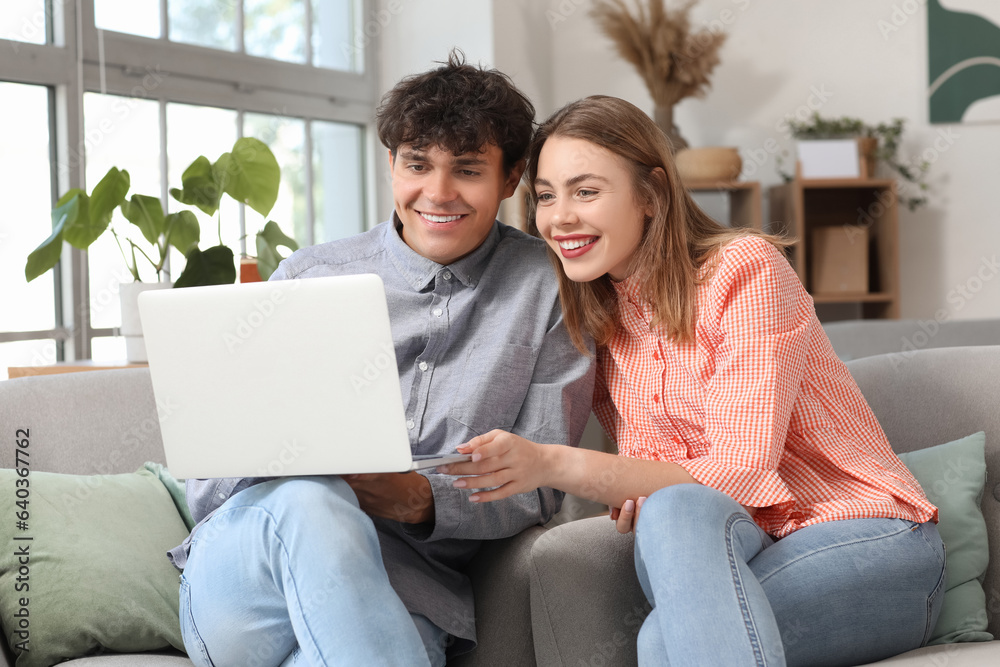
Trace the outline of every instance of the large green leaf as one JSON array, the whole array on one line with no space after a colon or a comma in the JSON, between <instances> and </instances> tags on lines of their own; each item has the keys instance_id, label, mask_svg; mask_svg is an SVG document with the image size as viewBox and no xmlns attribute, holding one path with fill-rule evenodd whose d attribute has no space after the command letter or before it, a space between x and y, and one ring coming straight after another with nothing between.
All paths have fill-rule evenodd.
<instances>
[{"instance_id":1,"label":"large green leaf","mask_svg":"<svg viewBox=\"0 0 1000 667\"><path fill-rule=\"evenodd\" d=\"M231 153L223 154L214 165L216 177L223 191L238 201L246 204L263 216L268 216L277 198L280 181L280 168L272 152L263 142L253 138L246 137L237 140Z\"/></svg>"},{"instance_id":2,"label":"large green leaf","mask_svg":"<svg viewBox=\"0 0 1000 667\"><path fill-rule=\"evenodd\" d=\"M261 232L257 234L256 241L258 270L262 279L268 280L283 258L277 249L282 246L286 247L293 251L298 249L298 244L294 239L285 235L274 221L269 221Z\"/></svg>"},{"instance_id":3,"label":"large green leaf","mask_svg":"<svg viewBox=\"0 0 1000 667\"><path fill-rule=\"evenodd\" d=\"M53 229L51 236L29 254L25 268L26 281L30 282L54 267L60 259L62 247L63 233L68 221L76 218L79 214L82 202L86 202L87 196L83 190L77 189L71 189L60 198L51 214Z\"/></svg>"},{"instance_id":4,"label":"large green leaf","mask_svg":"<svg viewBox=\"0 0 1000 667\"><path fill-rule=\"evenodd\" d=\"M173 188L169 191L173 197L182 203L195 206L209 215L214 215L218 209L222 194L222 189L217 179L213 166L206 157L200 156L182 173L182 189Z\"/></svg>"},{"instance_id":5,"label":"large green leaf","mask_svg":"<svg viewBox=\"0 0 1000 667\"><path fill-rule=\"evenodd\" d=\"M165 219L164 225L167 242L186 255L191 250L196 247L200 240L200 226L194 213L190 211L181 211L168 215Z\"/></svg>"},{"instance_id":6,"label":"large green leaf","mask_svg":"<svg viewBox=\"0 0 1000 667\"><path fill-rule=\"evenodd\" d=\"M184 270L175 282L175 287L185 287L235 283L236 277L236 271L233 251L225 246L216 246L203 251L193 247L186 255L187 264Z\"/></svg>"},{"instance_id":7,"label":"large green leaf","mask_svg":"<svg viewBox=\"0 0 1000 667\"><path fill-rule=\"evenodd\" d=\"M87 210L85 215L83 200L78 214L72 222L68 221L63 233L63 239L81 250L86 250L107 228L111 220L113 212L124 200L130 185L129 172L112 167L94 188L89 200L86 204Z\"/></svg>"},{"instance_id":8,"label":"large green leaf","mask_svg":"<svg viewBox=\"0 0 1000 667\"><path fill-rule=\"evenodd\" d=\"M123 202L121 206L122 213L128 220L139 228L146 240L152 244L156 244L159 237L165 231L164 214L160 200L154 197L136 194L132 196L131 200Z\"/></svg>"}]
</instances>

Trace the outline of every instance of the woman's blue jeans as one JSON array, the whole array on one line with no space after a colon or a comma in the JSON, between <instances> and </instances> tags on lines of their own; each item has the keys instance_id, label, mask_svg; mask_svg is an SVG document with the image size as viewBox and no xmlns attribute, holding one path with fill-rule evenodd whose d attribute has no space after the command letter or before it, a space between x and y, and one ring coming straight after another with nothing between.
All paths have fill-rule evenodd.
<instances>
[{"instance_id":1,"label":"woman's blue jeans","mask_svg":"<svg viewBox=\"0 0 1000 667\"><path fill-rule=\"evenodd\" d=\"M899 519L864 519L833 521L807 526L777 541L764 532L738 503L719 491L695 483L661 488L643 503L636 531L635 562L640 583L653 609L640 630L638 643L639 665L813 666L866 664L922 646L930 635L943 603L945 551L934 522L919 524Z\"/></svg>"},{"instance_id":2,"label":"woman's blue jeans","mask_svg":"<svg viewBox=\"0 0 1000 667\"><path fill-rule=\"evenodd\" d=\"M391 586L382 561L377 534L371 519L360 509L353 491L339 476L284 478L255 485L233 496L196 533L181 581L180 618L183 638L190 657L197 667L265 667L309 665L444 665L444 639L448 636L421 615L411 616Z\"/></svg>"}]
</instances>

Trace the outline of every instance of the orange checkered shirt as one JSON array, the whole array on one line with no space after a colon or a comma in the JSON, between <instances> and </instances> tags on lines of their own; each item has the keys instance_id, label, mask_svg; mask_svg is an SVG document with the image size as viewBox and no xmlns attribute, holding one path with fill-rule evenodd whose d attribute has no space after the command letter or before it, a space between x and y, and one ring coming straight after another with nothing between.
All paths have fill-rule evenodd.
<instances>
[{"instance_id":1,"label":"orange checkered shirt","mask_svg":"<svg viewBox=\"0 0 1000 667\"><path fill-rule=\"evenodd\" d=\"M640 298L635 279L616 284L620 327L607 346L599 350L594 412L623 455L644 459L672 461L686 469L699 482L728 494L741 504L760 508L754 520L768 533L779 538L809 524L842 519L889 517L921 522L937 518L937 509L929 502L915 478L893 453L886 437L845 365L837 358L815 314L813 302L785 258L766 240L748 236L725 245L701 272L715 271L698 287L695 343L678 344L651 328L652 310Z\"/></svg>"}]
</instances>

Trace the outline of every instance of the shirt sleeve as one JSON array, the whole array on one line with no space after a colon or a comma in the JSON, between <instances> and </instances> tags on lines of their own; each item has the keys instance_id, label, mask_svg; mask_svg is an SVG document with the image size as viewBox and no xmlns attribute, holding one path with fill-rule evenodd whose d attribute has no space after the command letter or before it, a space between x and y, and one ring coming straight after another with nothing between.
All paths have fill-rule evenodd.
<instances>
[{"instance_id":1,"label":"shirt sleeve","mask_svg":"<svg viewBox=\"0 0 1000 667\"><path fill-rule=\"evenodd\" d=\"M556 300L534 367L530 385L511 432L538 443L578 446L591 411L594 380L593 346L591 342L591 356L585 356L575 348L564 325L558 300ZM564 493L548 488L542 488L489 503L472 503L467 500L472 491L452 487L455 477L422 471L431 483L435 506L435 523L430 535L421 535L418 526L405 526L406 531L415 539L434 540L450 538L469 539L497 539L512 536L531 526L547 523L560 508Z\"/></svg>"},{"instance_id":2,"label":"shirt sleeve","mask_svg":"<svg viewBox=\"0 0 1000 667\"><path fill-rule=\"evenodd\" d=\"M677 462L700 482L724 492L745 506L766 507L792 502L795 498L776 472L783 454L790 418L804 374L810 328L813 317L812 302L785 258L770 243L758 238L746 238L724 248L715 278L698 308L704 308L708 335L716 334L718 342L714 351L714 373L707 385L705 408L705 434L711 446L708 455Z\"/></svg>"}]
</instances>

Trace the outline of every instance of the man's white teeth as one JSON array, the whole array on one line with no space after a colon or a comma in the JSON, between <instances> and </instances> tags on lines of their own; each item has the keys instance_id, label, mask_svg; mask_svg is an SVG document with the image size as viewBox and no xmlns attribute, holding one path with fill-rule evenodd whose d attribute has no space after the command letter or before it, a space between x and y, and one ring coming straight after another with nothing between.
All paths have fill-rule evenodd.
<instances>
[{"instance_id":1,"label":"man's white teeth","mask_svg":"<svg viewBox=\"0 0 1000 667\"><path fill-rule=\"evenodd\" d=\"M584 239L578 239L559 241L560 247L567 250L577 249L596 242L597 236Z\"/></svg>"},{"instance_id":2,"label":"man's white teeth","mask_svg":"<svg viewBox=\"0 0 1000 667\"><path fill-rule=\"evenodd\" d=\"M422 214L424 218L432 222L439 223L444 223L453 221L463 217L460 215L444 216L440 216L423 213L425 214Z\"/></svg>"}]
</instances>

